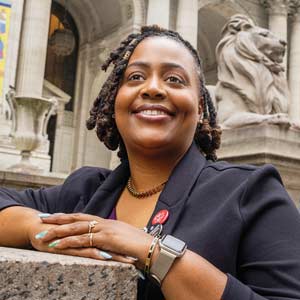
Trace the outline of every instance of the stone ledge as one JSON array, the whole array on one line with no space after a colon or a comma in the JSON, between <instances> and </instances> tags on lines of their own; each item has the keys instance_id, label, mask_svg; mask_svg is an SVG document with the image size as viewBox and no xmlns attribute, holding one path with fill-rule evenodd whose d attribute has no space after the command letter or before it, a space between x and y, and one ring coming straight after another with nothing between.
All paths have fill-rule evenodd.
<instances>
[{"instance_id":1,"label":"stone ledge","mask_svg":"<svg viewBox=\"0 0 300 300\"><path fill-rule=\"evenodd\" d=\"M46 253L20 249L0 247L0 300L21 300L25 299L36 300L97 300L112 300L116 299L121 300L137 300L137 273L134 266L115 262L100 261L92 259Z\"/></svg>"},{"instance_id":2,"label":"stone ledge","mask_svg":"<svg viewBox=\"0 0 300 300\"><path fill-rule=\"evenodd\" d=\"M48 187L62 184L67 176L67 174L55 173L46 173L37 175L33 174L28 174L10 171L0 169L0 187L15 188L19 190L27 188L33 188Z\"/></svg>"}]
</instances>

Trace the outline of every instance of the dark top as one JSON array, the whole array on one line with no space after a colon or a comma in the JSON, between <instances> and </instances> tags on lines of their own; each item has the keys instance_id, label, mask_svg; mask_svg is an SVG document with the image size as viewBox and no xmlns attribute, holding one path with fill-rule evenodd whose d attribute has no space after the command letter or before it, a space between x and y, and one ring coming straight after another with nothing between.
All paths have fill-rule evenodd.
<instances>
[{"instance_id":1,"label":"dark top","mask_svg":"<svg viewBox=\"0 0 300 300\"><path fill-rule=\"evenodd\" d=\"M259 167L243 165L238 166L222 162L213 163L205 160L193 144L187 153L175 168L159 198L158 202L148 225L149 226L154 215L160 210L165 209L169 210L170 216L164 227L163 233L169 233L187 242L188 248L202 256L229 276L222 300L277 300L300 299L300 215L283 187L278 172L270 165ZM21 204L46 212L80 212L97 215L106 218L110 215L125 185L129 175L128 163L124 162L114 171L86 166L76 171L68 177L63 185L35 190L30 189L20 192L4 189L0 190L0 208ZM139 282L139 299L163 299L159 289L147 281Z\"/></svg>"}]
</instances>

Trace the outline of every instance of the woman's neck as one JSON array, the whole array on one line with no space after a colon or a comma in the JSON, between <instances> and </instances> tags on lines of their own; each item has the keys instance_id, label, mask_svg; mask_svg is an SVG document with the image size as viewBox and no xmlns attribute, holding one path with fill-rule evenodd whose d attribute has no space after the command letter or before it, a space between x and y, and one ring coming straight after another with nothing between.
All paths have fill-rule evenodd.
<instances>
[{"instance_id":1,"label":"woman's neck","mask_svg":"<svg viewBox=\"0 0 300 300\"><path fill-rule=\"evenodd\" d=\"M172 171L179 161L184 156L185 152L181 153L173 154L168 151L168 155L153 155L149 156L143 155L138 155L128 152L128 158L129 162L132 181L135 188L140 191L149 189L162 183L167 181Z\"/></svg>"}]
</instances>

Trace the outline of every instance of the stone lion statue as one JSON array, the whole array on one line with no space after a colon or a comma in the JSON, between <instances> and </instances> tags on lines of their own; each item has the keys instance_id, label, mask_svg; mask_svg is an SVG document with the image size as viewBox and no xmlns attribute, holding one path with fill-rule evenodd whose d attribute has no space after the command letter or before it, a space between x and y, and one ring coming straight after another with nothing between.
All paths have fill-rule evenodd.
<instances>
[{"instance_id":1,"label":"stone lion statue","mask_svg":"<svg viewBox=\"0 0 300 300\"><path fill-rule=\"evenodd\" d=\"M215 91L215 95L218 109L219 121L223 128L234 128L254 124L265 123L277 124L289 127L290 125L288 114L289 92L287 82L284 76L284 69L281 64L285 53L286 42L279 39L273 34L269 30L256 26L253 21L246 16L242 15L235 15L227 22L222 31L222 37L216 48L216 53L218 64L218 81Z\"/></svg>"}]
</instances>

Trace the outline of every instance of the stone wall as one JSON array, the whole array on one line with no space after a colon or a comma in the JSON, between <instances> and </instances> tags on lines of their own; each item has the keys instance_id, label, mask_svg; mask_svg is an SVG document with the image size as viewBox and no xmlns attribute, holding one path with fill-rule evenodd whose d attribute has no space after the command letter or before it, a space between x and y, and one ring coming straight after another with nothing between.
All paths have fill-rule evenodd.
<instances>
[{"instance_id":1,"label":"stone wall","mask_svg":"<svg viewBox=\"0 0 300 300\"><path fill-rule=\"evenodd\" d=\"M25 299L36 300L44 299L45 300L102 300L106 299L113 300L132 300L136 299L137 291L137 273L134 266L115 262L107 262L91 259L45 253L41 252L10 248L6 248L0 247L0 300L21 300Z\"/></svg>"}]
</instances>

